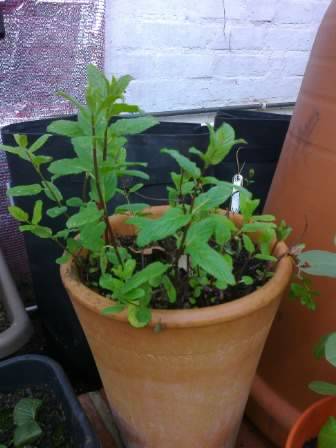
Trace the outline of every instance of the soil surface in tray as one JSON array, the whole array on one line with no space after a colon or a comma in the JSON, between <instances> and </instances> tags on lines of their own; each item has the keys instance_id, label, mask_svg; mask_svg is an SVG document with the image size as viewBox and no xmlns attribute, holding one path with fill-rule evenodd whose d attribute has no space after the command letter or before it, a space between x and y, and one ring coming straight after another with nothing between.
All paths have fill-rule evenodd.
<instances>
[{"instance_id":1,"label":"soil surface in tray","mask_svg":"<svg viewBox=\"0 0 336 448\"><path fill-rule=\"evenodd\" d=\"M39 387L33 386L30 388L19 389L11 393L4 393L0 392L0 445L3 444L8 447L12 447L12 440L15 427L13 421L13 410L18 401L23 398L32 398L42 400L42 405L38 411L36 420L42 430L42 435L33 445L34 448L76 448L73 442L72 437L67 428L65 415L61 405L52 391L48 389L48 385Z\"/></svg>"},{"instance_id":2,"label":"soil surface in tray","mask_svg":"<svg viewBox=\"0 0 336 448\"><path fill-rule=\"evenodd\" d=\"M5 309L1 301L0 302L0 333L1 333L10 327L10 323Z\"/></svg>"},{"instance_id":3,"label":"soil surface in tray","mask_svg":"<svg viewBox=\"0 0 336 448\"><path fill-rule=\"evenodd\" d=\"M302 448L317 448L317 438L313 439L305 443Z\"/></svg>"}]
</instances>

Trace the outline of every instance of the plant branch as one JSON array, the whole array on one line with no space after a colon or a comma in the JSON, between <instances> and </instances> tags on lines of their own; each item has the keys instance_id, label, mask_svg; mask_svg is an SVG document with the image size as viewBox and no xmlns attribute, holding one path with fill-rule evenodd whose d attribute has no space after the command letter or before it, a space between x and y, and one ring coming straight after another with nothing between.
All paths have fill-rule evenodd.
<instances>
[{"instance_id":1,"label":"plant branch","mask_svg":"<svg viewBox=\"0 0 336 448\"><path fill-rule=\"evenodd\" d=\"M111 225L109 220L108 213L106 205L102 191L100 181L100 176L98 162L98 158L97 149L95 141L95 128L94 117L92 117L92 128L93 150L93 161L95 177L97 193L99 197L99 201L97 205L99 209L103 210L104 214L104 219L106 226L106 233L105 237L107 245L108 241L108 232L111 239L111 242L115 250L116 255L120 264L123 266L124 264L119 252L117 242Z\"/></svg>"}]
</instances>

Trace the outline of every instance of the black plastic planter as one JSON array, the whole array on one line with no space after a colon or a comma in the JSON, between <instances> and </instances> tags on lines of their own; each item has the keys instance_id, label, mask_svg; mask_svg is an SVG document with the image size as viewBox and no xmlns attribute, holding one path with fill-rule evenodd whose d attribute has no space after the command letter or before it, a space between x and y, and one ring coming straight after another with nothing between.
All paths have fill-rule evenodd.
<instances>
[{"instance_id":1,"label":"black plastic planter","mask_svg":"<svg viewBox=\"0 0 336 448\"><path fill-rule=\"evenodd\" d=\"M25 232L24 237L32 274L34 289L41 319L46 329L52 355L62 362L66 367L79 374L88 382L98 388L98 376L94 362L83 332L69 300L61 282L55 259L60 255L60 251L48 240L37 238ZM140 161L149 163L147 171L151 178L132 200L136 202L145 202L151 205L157 205L165 202L166 194L165 188L170 182L170 172L178 168L173 159L166 155L159 153L161 148L166 147L180 149L184 154L192 145L204 150L208 143L208 130L196 124L163 122L140 135L129 137L127 147L129 161ZM3 142L8 145L15 144L13 134L18 133L27 134L30 144L44 133L51 119L44 119L35 121L16 124L5 127L1 131ZM37 176L28 163L8 153L8 160L12 186L26 184L31 184L38 180ZM41 154L54 156L56 158L73 157L72 147L69 139L59 136L53 136L48 141ZM81 176L69 176L62 178L61 188L65 198L81 195ZM34 198L28 197L14 198L17 205L28 211L32 210ZM43 222L54 230L58 230L63 220L46 218ZM129 185L140 181L130 177L124 184ZM125 202L120 197L115 199L114 206ZM50 205L46 199L46 206Z\"/></svg>"},{"instance_id":2,"label":"black plastic planter","mask_svg":"<svg viewBox=\"0 0 336 448\"><path fill-rule=\"evenodd\" d=\"M277 114L244 110L224 110L217 113L215 119L215 129L225 122L234 127L237 136L246 140L249 145L243 145L239 151L238 155L240 168L244 165L242 174L245 178L251 168L254 170L254 182L247 187L251 190L255 197L261 200L260 209L263 208L273 177L281 152L282 147L290 124L291 115ZM215 175L222 180L232 180L233 175L237 173L237 165L236 156L238 147L234 149L224 161L215 168Z\"/></svg>"},{"instance_id":3,"label":"black plastic planter","mask_svg":"<svg viewBox=\"0 0 336 448\"><path fill-rule=\"evenodd\" d=\"M27 355L13 358L0 363L0 393L7 393L13 392L17 389L38 386L45 386L47 390L51 390L59 400L64 412L66 419L67 431L72 434L75 446L79 448L100 448L101 445L75 395L61 367L54 361L44 356L32 355Z\"/></svg>"}]
</instances>

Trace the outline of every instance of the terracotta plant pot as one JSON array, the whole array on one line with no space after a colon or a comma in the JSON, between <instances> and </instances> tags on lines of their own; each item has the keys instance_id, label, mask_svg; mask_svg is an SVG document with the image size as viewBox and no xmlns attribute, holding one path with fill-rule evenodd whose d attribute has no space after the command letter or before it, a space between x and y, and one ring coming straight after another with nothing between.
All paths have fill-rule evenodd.
<instances>
[{"instance_id":1,"label":"terracotta plant pot","mask_svg":"<svg viewBox=\"0 0 336 448\"><path fill-rule=\"evenodd\" d=\"M288 245L305 242L308 249L335 250L334 237L336 230L336 214L334 193L336 189L336 145L336 108L335 93L336 65L336 1L334 0L328 9L315 42L289 130L266 205L265 211L284 218L293 229ZM313 349L320 337L335 329L336 302L335 298L336 280L321 277L312 279L314 288L320 292L315 313L298 304L286 299L282 303L269 336L258 370L258 377L252 390L252 399L249 405L249 417L279 446L283 447L290 429L299 414L316 400L316 395L308 389L307 384L317 378L322 378L326 381L332 381L334 376L334 368L325 362L316 360L313 355ZM279 371L287 373L282 376Z\"/></svg>"},{"instance_id":2,"label":"terracotta plant pot","mask_svg":"<svg viewBox=\"0 0 336 448\"><path fill-rule=\"evenodd\" d=\"M336 397L328 397L319 401L307 409L299 418L293 427L289 435L285 448L303 448L304 443L312 439L316 438L322 428L330 416L336 416Z\"/></svg>"},{"instance_id":3,"label":"terracotta plant pot","mask_svg":"<svg viewBox=\"0 0 336 448\"><path fill-rule=\"evenodd\" d=\"M292 261L287 257L283 257L277 267L274 277L264 286L257 291L231 303L201 309L183 310L154 310L151 325L142 329L136 329L128 325L126 313L104 316L100 313L111 302L89 289L81 283L73 263L69 262L61 267L61 276L84 330L96 361L112 411L119 426L123 440L128 448L163 448L180 447L233 448L259 358L279 303L289 283L292 271ZM118 235L134 235L135 227L125 224L126 216L116 215L111 218L112 226ZM152 207L151 212L154 217L159 217L167 207ZM279 244L277 255L286 250L285 244ZM161 331L154 331L159 323Z\"/></svg>"}]
</instances>

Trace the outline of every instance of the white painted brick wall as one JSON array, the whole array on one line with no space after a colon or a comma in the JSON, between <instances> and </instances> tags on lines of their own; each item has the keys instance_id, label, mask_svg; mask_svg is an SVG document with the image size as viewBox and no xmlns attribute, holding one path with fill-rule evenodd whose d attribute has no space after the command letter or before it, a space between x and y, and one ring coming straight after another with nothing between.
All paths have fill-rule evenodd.
<instances>
[{"instance_id":1,"label":"white painted brick wall","mask_svg":"<svg viewBox=\"0 0 336 448\"><path fill-rule=\"evenodd\" d=\"M130 73L135 79L129 88L128 100L137 103L147 111L162 111L263 102L278 102L295 101L315 35L322 17L331 0L120 0L106 0L106 73L119 75Z\"/></svg>"}]
</instances>

